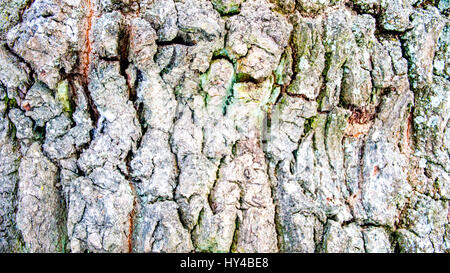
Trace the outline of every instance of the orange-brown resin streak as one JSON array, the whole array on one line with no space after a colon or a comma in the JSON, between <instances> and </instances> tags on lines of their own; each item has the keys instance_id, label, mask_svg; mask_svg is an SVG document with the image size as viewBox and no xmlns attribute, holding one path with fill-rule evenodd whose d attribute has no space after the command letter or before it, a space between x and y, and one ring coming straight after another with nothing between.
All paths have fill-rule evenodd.
<instances>
[{"instance_id":1,"label":"orange-brown resin streak","mask_svg":"<svg viewBox=\"0 0 450 273\"><path fill-rule=\"evenodd\" d=\"M92 20L94 12L93 11L91 4L91 0L86 0L87 10L87 25L85 33L85 44L84 51L82 56L81 65L81 72L86 83L88 82L89 69L90 65L90 55L92 50L92 46L90 37L90 33L92 26Z\"/></svg>"}]
</instances>

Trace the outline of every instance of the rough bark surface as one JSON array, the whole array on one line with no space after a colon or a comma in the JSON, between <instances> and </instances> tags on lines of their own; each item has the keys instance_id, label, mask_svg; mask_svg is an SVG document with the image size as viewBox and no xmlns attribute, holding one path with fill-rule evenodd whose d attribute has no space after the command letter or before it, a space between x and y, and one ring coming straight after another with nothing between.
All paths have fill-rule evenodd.
<instances>
[{"instance_id":1,"label":"rough bark surface","mask_svg":"<svg viewBox=\"0 0 450 273\"><path fill-rule=\"evenodd\" d=\"M450 252L450 4L447 0L48 0L12 0L0 2L0 210L0 252Z\"/></svg>"}]
</instances>

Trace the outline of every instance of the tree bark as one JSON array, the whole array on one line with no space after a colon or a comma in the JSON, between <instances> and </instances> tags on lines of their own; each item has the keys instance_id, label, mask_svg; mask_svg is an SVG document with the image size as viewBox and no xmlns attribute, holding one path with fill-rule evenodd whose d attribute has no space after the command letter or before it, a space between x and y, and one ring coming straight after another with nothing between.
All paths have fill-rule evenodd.
<instances>
[{"instance_id":1,"label":"tree bark","mask_svg":"<svg viewBox=\"0 0 450 273\"><path fill-rule=\"evenodd\" d=\"M450 252L450 27L448 1L372 0L13 0L0 3L0 159L0 252Z\"/></svg>"}]
</instances>

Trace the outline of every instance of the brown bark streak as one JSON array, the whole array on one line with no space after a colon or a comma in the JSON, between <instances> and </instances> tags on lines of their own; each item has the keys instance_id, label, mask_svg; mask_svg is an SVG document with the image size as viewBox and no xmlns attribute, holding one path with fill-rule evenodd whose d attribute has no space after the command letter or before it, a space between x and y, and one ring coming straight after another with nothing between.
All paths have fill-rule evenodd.
<instances>
[{"instance_id":1,"label":"brown bark streak","mask_svg":"<svg viewBox=\"0 0 450 273\"><path fill-rule=\"evenodd\" d=\"M92 27L92 23L93 11L91 4L91 0L86 0L87 10L87 25L85 33L85 48L83 53L81 57L81 71L85 81L85 82L87 86L90 64L90 55L92 50L92 46L90 38L90 32Z\"/></svg>"}]
</instances>

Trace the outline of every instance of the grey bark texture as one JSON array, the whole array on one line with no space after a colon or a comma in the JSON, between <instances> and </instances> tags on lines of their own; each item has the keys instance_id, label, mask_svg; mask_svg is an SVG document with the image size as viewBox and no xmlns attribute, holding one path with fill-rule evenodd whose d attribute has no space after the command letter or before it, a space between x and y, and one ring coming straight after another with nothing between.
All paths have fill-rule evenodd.
<instances>
[{"instance_id":1,"label":"grey bark texture","mask_svg":"<svg viewBox=\"0 0 450 273\"><path fill-rule=\"evenodd\" d=\"M0 206L0 252L450 252L450 2L446 0L36 0L11 0L0 3Z\"/></svg>"}]
</instances>

